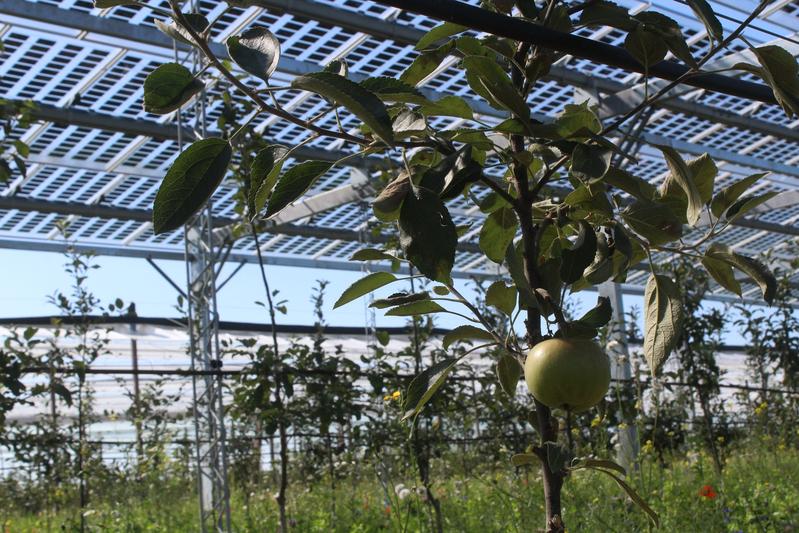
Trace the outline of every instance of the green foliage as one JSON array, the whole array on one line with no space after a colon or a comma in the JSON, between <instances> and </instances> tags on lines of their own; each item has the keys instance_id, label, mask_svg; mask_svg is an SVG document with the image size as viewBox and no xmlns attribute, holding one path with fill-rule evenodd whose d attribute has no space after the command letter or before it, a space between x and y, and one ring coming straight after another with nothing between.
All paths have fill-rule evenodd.
<instances>
[{"instance_id":1,"label":"green foliage","mask_svg":"<svg viewBox=\"0 0 799 533\"><path fill-rule=\"evenodd\" d=\"M278 66L280 55L280 44L276 36L265 27L254 26L237 36L231 36L226 41L227 50L232 60L248 73L268 83L269 78Z\"/></svg>"},{"instance_id":2,"label":"green foliage","mask_svg":"<svg viewBox=\"0 0 799 533\"><path fill-rule=\"evenodd\" d=\"M298 89L310 91L325 97L345 107L360 119L373 131L376 136L386 144L390 146L394 143L391 121L385 106L377 96L362 86L337 74L329 72L317 72L296 77L292 82L292 86Z\"/></svg>"},{"instance_id":3,"label":"green foliage","mask_svg":"<svg viewBox=\"0 0 799 533\"><path fill-rule=\"evenodd\" d=\"M144 83L144 110L150 113L162 115L176 110L204 88L204 84L196 78L192 74L187 68L176 63L168 63L158 67L147 76Z\"/></svg>"},{"instance_id":4,"label":"green foliage","mask_svg":"<svg viewBox=\"0 0 799 533\"><path fill-rule=\"evenodd\" d=\"M154 21L155 25L160 31L176 41L191 45L196 46L196 43L189 32L179 24L174 21L166 22L156 19ZM205 31L209 24L208 20L204 15L197 13L187 13L183 15L185 19L196 33L201 34Z\"/></svg>"},{"instance_id":5,"label":"green foliage","mask_svg":"<svg viewBox=\"0 0 799 533\"><path fill-rule=\"evenodd\" d=\"M334 305L334 308L339 307L392 282L397 280L395 275L385 272L377 272L368 275L357 281L344 291Z\"/></svg>"},{"instance_id":6,"label":"green foliage","mask_svg":"<svg viewBox=\"0 0 799 533\"><path fill-rule=\"evenodd\" d=\"M330 170L332 163L323 161L304 161L291 167L279 177L269 198L265 215L267 219L279 214L284 208L301 197L320 177Z\"/></svg>"},{"instance_id":7,"label":"green foliage","mask_svg":"<svg viewBox=\"0 0 799 533\"><path fill-rule=\"evenodd\" d=\"M399 243L406 257L419 271L431 280L446 283L450 281L450 274L454 264L458 233L446 207L437 194L424 187L412 187L405 197L399 216Z\"/></svg>"},{"instance_id":8,"label":"green foliage","mask_svg":"<svg viewBox=\"0 0 799 533\"><path fill-rule=\"evenodd\" d=\"M610 124L602 124L597 108L586 101L568 105L553 119L534 118L527 99L558 57L543 48L492 36L476 37L465 27L446 22L428 31L417 44L418 55L397 80L383 76L350 81L345 59L337 60L320 71L296 76L289 87L250 88L230 71L230 63L209 56L196 74L173 62L159 67L144 80L144 107L149 112L165 114L179 108L202 89L206 68L212 67L246 98L236 99L225 92L220 120L223 138L200 140L182 153L168 172L156 198L154 216L156 234L179 227L206 202L229 170L239 187L237 213L248 214L255 232L260 218L271 218L299 199L334 165L355 157L381 162L369 230L385 246L355 253L354 261L389 261L395 273L403 261L410 270L442 285L415 287L419 276L411 277L411 289L371 303L389 316L407 316L418 338L420 325L439 313L449 313L471 322L449 334L443 352L425 361L416 338L412 355L415 379L404 387L403 418L416 418L444 389L456 363L470 352L456 340L504 339L502 350L486 350L498 370L493 389L514 392L519 362L530 348L551 335L595 338L610 319L610 302L604 300L577 321L566 317L572 293L612 280L619 283L647 257L651 273L646 289L644 351L651 371L657 374L679 341L685 313L680 287L665 273L675 257L701 258L705 269L724 288L742 294L736 270L753 280L769 303L777 298L777 282L762 262L716 244L719 234L772 197L747 193L759 178L754 176L716 192L717 166L707 153L687 162L676 149L658 145L670 174L658 189L623 168L634 159L635 129L645 127L652 104L670 94L667 88L646 94L649 99ZM648 69L671 54L687 68L685 77L701 75L703 65L731 44L708 1L690 0L688 4L706 27L713 45L702 58L695 59L677 22L654 9L634 13L605 0L570 6L555 4L542 11L531 1L491 0L482 3L485 9L528 19L561 32L573 32L571 16L580 12L576 27L606 25L626 33L625 49ZM242 382L236 393L240 405L270 430L296 424L279 412L283 400L296 402L291 374L279 370L295 359L324 364L323 359L305 358L298 346L289 354L276 353L278 348L261 346L249 353L252 368L268 377ZM300 161L283 172L282 165L295 148L272 145L238 116L256 117L266 113L306 130L302 143L335 140L346 155L337 161ZM782 48L767 46L753 50L759 64L739 64L733 68L761 76L789 116L799 110L799 68L794 58ZM279 60L280 43L268 29L255 26L227 40L229 54L236 65L267 83ZM462 73L473 95L499 112L500 124L475 113L465 97L450 95L433 102L416 87L452 56L450 67ZM458 292L451 278L456 265L479 265L481 258L494 263L503 274L485 291L486 302L471 301ZM313 93L322 110L311 118L282 107L276 94L283 89ZM357 281L336 302L340 306L398 279L385 271ZM560 449L551 412L542 410L535 424L541 443ZM199 51L210 55L207 39L212 29L202 14L174 15L201 30ZM430 493L429 457L414 440L416 462L428 497ZM546 471L558 490L566 472L564 465L540 461ZM346 128L338 113L341 106L361 121L360 128ZM486 213L479 226L458 225L460 214ZM186 38L187 27L159 24L161 30L178 40ZM445 128L437 117L458 117L466 122L456 128ZM646 512L647 508L611 470L604 469ZM510 410L514 402L505 395L503 409ZM524 332L515 321L523 314Z\"/></svg>"},{"instance_id":9,"label":"green foliage","mask_svg":"<svg viewBox=\"0 0 799 533\"><path fill-rule=\"evenodd\" d=\"M232 155L232 149L228 141L218 138L208 138L193 143L181 153L167 173L155 199L153 213L154 233L159 234L179 228L206 203L224 177Z\"/></svg>"},{"instance_id":10,"label":"green foliage","mask_svg":"<svg viewBox=\"0 0 799 533\"><path fill-rule=\"evenodd\" d=\"M645 325L644 350L645 356L653 375L657 374L671 352L677 344L683 323L684 315L680 294L678 287L671 279L664 275L653 275L648 278L644 296L645 314Z\"/></svg>"}]
</instances>

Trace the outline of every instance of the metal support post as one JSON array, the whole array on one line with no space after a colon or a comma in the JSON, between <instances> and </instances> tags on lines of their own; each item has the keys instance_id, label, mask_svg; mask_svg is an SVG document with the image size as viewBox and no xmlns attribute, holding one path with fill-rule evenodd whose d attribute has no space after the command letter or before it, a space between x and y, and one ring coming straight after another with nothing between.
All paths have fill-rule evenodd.
<instances>
[{"instance_id":1,"label":"metal support post","mask_svg":"<svg viewBox=\"0 0 799 533\"><path fill-rule=\"evenodd\" d=\"M609 298L613 310L610 324L606 351L611 360L611 378L621 380L617 384L621 397L626 398L626 392L632 390L631 383L632 374L625 323L623 301L623 295L620 285L609 280L598 287L599 296ZM628 468L633 465L638 456L639 448L637 429L631 418L621 407L619 413L620 423L625 424L618 429L617 458L618 462Z\"/></svg>"},{"instance_id":2,"label":"metal support post","mask_svg":"<svg viewBox=\"0 0 799 533\"><path fill-rule=\"evenodd\" d=\"M231 531L229 492L225 437L222 375L193 375L193 401L201 526L201 531L227 532ZM219 346L214 262L210 204L191 220L185 228L186 255L187 263L189 328L192 369L207 371L220 369L222 364Z\"/></svg>"},{"instance_id":3,"label":"metal support post","mask_svg":"<svg viewBox=\"0 0 799 533\"><path fill-rule=\"evenodd\" d=\"M134 396L133 401L133 412L136 443L137 469L140 475L143 467L144 455L143 436L141 416L141 399L139 374L137 340L131 338L131 358L133 373L132 377L133 381Z\"/></svg>"}]
</instances>

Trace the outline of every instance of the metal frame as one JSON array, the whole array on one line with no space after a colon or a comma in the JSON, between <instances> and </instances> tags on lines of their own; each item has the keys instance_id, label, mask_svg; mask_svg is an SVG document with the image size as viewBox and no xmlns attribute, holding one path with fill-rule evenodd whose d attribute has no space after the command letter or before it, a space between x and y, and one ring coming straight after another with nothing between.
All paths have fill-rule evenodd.
<instances>
[{"instance_id":1,"label":"metal frame","mask_svg":"<svg viewBox=\"0 0 799 533\"><path fill-rule=\"evenodd\" d=\"M175 140L180 132L169 117L150 120L126 106L112 112L98 103L89 110L65 106L71 98L127 68L120 85L147 72L149 58L156 63L172 56L171 41L151 26L145 9L131 16L124 7L95 11L100 17L70 7L70 0L56 6L22 0L8 0L0 5L0 21L32 29L20 31L43 36L54 35L60 43L42 57L41 62L56 56L55 50L81 49L64 67L68 72L96 50L106 55L75 86L56 102L45 101L35 113L42 120L74 125L62 131L46 124L28 133L35 144L33 176L15 185L13 196L0 196L0 237L4 245L37 249L58 249L50 242L53 232L34 238L29 228L48 228L58 214L71 213L79 225L78 240L103 252L177 257L178 235L155 238L142 212L132 213L119 210L145 207L174 152L173 144L148 142L147 138ZM319 68L317 64L351 52L357 60L350 70L354 80L371 73L382 49L393 56L385 64L396 70L376 70L389 76L398 70L397 58L414 57L410 46L436 21L365 1L259 0L245 9L235 9L223 22L212 48L224 55L223 38L253 23L268 23L276 31L283 31L285 47L278 71L281 80ZM794 147L789 157L763 155L775 146L789 150L799 138L799 131L763 112L769 106L754 106L744 114L696 89L687 97L666 99L656 114L658 122L642 136L649 142L668 142L686 154L713 153L725 167L720 179L729 180L758 168L774 172L763 190L791 190L799 181L799 151ZM267 261L275 263L346 268L351 233L359 231L354 204L368 197L370 189L357 181L343 182L347 171L340 171L298 203L286 217L292 226L269 229L276 236L263 245ZM604 70L569 54L561 58L530 103L535 113L545 119L572 97L567 87L581 87L596 92L600 100L634 86L641 77L614 69ZM756 244L782 234L775 247L798 234L793 205L782 203L780 208L737 221L742 241ZM485 120L498 120L504 115L479 100L453 78L451 68L443 67L426 81L423 89L432 99L451 94L462 95ZM336 142L313 141L296 154L298 158L335 159L343 155ZM704 28L667 0L660 7L688 28L691 43L699 46ZM697 130L704 135L684 139L667 121L680 116L717 125ZM220 224L233 218L230 203L232 189L224 186L214 198L214 219ZM456 265L457 275L492 275L497 269L473 256ZM659 154L645 148L641 166L632 170L655 182L664 172L653 165ZM60 190L70 191L66 175L85 181L85 194L46 196L51 183L63 183ZM791 19L781 11L783 1L774 4L762 25L771 28L772 19L789 28ZM453 216L479 221L479 213L456 200L452 206ZM97 159L102 151L85 151L104 138L103 151L124 141L111 161ZM59 142L85 131L90 129L66 155L55 152ZM300 112L313 113L314 100L303 95L288 102ZM290 129L279 121L266 120L257 127L278 128L277 142L295 142L281 136ZM591 38L618 45L619 37L606 28L591 32ZM12 68L29 53L20 47L0 70ZM318 242L309 253L292 235L316 237ZM378 167L387 163L379 158L351 162L357 168ZM637 0L622 0L623 4L638 11L648 6ZM239 260L253 250L239 245L232 252ZM46 83L51 90L60 88L57 76ZM195 137L194 131L185 127L180 133L187 139ZM179 60L187 59L188 47L179 47ZM741 137L738 144L728 142L730 135ZM214 232L217 239L226 232L221 227ZM475 245L470 234L464 248ZM123 105L135 104L135 93ZM464 121L455 120L448 127L457 127ZM26 87L21 78L13 87ZM54 131L61 136L50 143Z\"/></svg>"}]
</instances>

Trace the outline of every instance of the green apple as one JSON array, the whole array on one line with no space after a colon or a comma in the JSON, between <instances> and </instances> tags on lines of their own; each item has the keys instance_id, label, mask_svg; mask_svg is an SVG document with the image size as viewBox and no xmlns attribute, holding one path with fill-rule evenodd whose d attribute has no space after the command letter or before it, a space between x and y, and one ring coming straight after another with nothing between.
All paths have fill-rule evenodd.
<instances>
[{"instance_id":1,"label":"green apple","mask_svg":"<svg viewBox=\"0 0 799 533\"><path fill-rule=\"evenodd\" d=\"M610 382L610 360L606 353L593 341L585 339L548 339L534 346L529 352L525 363L524 374L529 391L537 400L551 408L568 408L575 412L584 411L600 402L608 391Z\"/></svg>"}]
</instances>

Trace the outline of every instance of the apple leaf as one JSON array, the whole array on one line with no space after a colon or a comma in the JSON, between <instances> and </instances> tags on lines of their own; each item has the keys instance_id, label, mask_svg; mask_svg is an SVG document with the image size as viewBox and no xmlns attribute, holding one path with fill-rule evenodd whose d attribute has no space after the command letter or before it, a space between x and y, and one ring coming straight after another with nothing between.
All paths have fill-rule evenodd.
<instances>
[{"instance_id":1,"label":"apple leaf","mask_svg":"<svg viewBox=\"0 0 799 533\"><path fill-rule=\"evenodd\" d=\"M597 248L597 241L596 234L590 224L584 220L580 220L578 223L579 230L578 235L572 247L562 250L561 260L562 259L560 271L561 280L565 283L570 284L575 282L581 278L586 268L593 262Z\"/></svg>"},{"instance_id":2,"label":"apple leaf","mask_svg":"<svg viewBox=\"0 0 799 533\"><path fill-rule=\"evenodd\" d=\"M280 43L276 36L267 28L259 26L254 26L237 36L230 36L226 41L228 53L235 63L248 73L268 83L269 78L277 68L280 56Z\"/></svg>"},{"instance_id":3,"label":"apple leaf","mask_svg":"<svg viewBox=\"0 0 799 533\"><path fill-rule=\"evenodd\" d=\"M507 286L503 280L497 280L490 285L486 292L485 299L486 304L495 307L507 316L511 316L516 306L518 291L514 285Z\"/></svg>"},{"instance_id":4,"label":"apple leaf","mask_svg":"<svg viewBox=\"0 0 799 533\"><path fill-rule=\"evenodd\" d=\"M274 187L288 152L288 148L281 145L270 145L259 151L252 163L250 171L250 186L247 199L250 218L252 221L264 207Z\"/></svg>"},{"instance_id":5,"label":"apple leaf","mask_svg":"<svg viewBox=\"0 0 799 533\"><path fill-rule=\"evenodd\" d=\"M469 325L461 325L448 332L443 338L442 345L445 350L457 341L473 339L480 340L484 340L494 342L495 340L491 333L483 329Z\"/></svg>"},{"instance_id":6,"label":"apple leaf","mask_svg":"<svg viewBox=\"0 0 799 533\"><path fill-rule=\"evenodd\" d=\"M397 280L396 276L387 272L374 272L358 280L345 290L334 304L333 308L335 309L360 297Z\"/></svg>"},{"instance_id":7,"label":"apple leaf","mask_svg":"<svg viewBox=\"0 0 799 533\"><path fill-rule=\"evenodd\" d=\"M445 205L436 193L424 187L412 187L405 197L399 216L399 241L406 258L424 275L432 280L446 283L450 281L450 274L454 264L458 237L456 228Z\"/></svg>"},{"instance_id":8,"label":"apple leaf","mask_svg":"<svg viewBox=\"0 0 799 533\"><path fill-rule=\"evenodd\" d=\"M511 398L515 397L518 382L522 373L522 368L517 359L509 355L505 354L499 360L496 365L496 372L501 389Z\"/></svg>"},{"instance_id":9,"label":"apple leaf","mask_svg":"<svg viewBox=\"0 0 799 533\"><path fill-rule=\"evenodd\" d=\"M291 167L278 180L267 205L266 218L270 218L276 215L287 206L301 197L319 177L325 174L332 166L332 162L320 161L305 161Z\"/></svg>"},{"instance_id":10,"label":"apple leaf","mask_svg":"<svg viewBox=\"0 0 799 533\"><path fill-rule=\"evenodd\" d=\"M689 224L694 225L697 223L700 217L704 203L694 180L693 174L686 163L677 151L670 147L659 145L658 147L663 153L670 171L671 171L663 188L668 191L669 179L679 186L687 197L687 205L686 216Z\"/></svg>"},{"instance_id":11,"label":"apple leaf","mask_svg":"<svg viewBox=\"0 0 799 533\"><path fill-rule=\"evenodd\" d=\"M443 384L454 367L464 356L450 358L440 361L417 375L410 383L405 396L404 407L403 421L415 416L420 412L424 406Z\"/></svg>"},{"instance_id":12,"label":"apple leaf","mask_svg":"<svg viewBox=\"0 0 799 533\"><path fill-rule=\"evenodd\" d=\"M756 182L767 175L769 173L756 173L740 180L726 187L713 197L711 204L711 210L714 215L719 218Z\"/></svg>"},{"instance_id":13,"label":"apple leaf","mask_svg":"<svg viewBox=\"0 0 799 533\"><path fill-rule=\"evenodd\" d=\"M392 146L394 141L391 118L383 102L373 93L362 86L339 75L324 71L297 76L292 82L292 87L316 93L345 107L362 121L367 126L387 145Z\"/></svg>"},{"instance_id":14,"label":"apple leaf","mask_svg":"<svg viewBox=\"0 0 799 533\"><path fill-rule=\"evenodd\" d=\"M728 247L714 242L705 252L705 256L714 259L722 261L741 271L748 276L760 287L763 298L767 303L771 304L775 295L777 287L777 281L773 274L768 267L758 260L738 253L733 251Z\"/></svg>"},{"instance_id":15,"label":"apple leaf","mask_svg":"<svg viewBox=\"0 0 799 533\"><path fill-rule=\"evenodd\" d=\"M187 68L176 63L166 63L158 67L147 76L144 82L144 90L143 107L146 112L160 115L167 114L177 109L204 88L204 84L195 78Z\"/></svg>"},{"instance_id":16,"label":"apple leaf","mask_svg":"<svg viewBox=\"0 0 799 533\"><path fill-rule=\"evenodd\" d=\"M166 22L161 20L155 19L154 23L157 29L171 38L177 41L194 46L196 45L190 33L184 28L173 21ZM184 17L196 33L201 34L207 28L209 21L204 15L196 13L183 13Z\"/></svg>"},{"instance_id":17,"label":"apple leaf","mask_svg":"<svg viewBox=\"0 0 799 533\"><path fill-rule=\"evenodd\" d=\"M490 260L496 263L502 263L507 249L508 245L512 243L518 227L518 220L514 211L509 207L503 207L487 216L479 235L479 244L480 248Z\"/></svg>"},{"instance_id":18,"label":"apple leaf","mask_svg":"<svg viewBox=\"0 0 799 533\"><path fill-rule=\"evenodd\" d=\"M654 377L658 373L678 342L684 314L679 290L673 281L666 276L651 274L648 279L644 294L645 316L644 354Z\"/></svg>"},{"instance_id":19,"label":"apple leaf","mask_svg":"<svg viewBox=\"0 0 799 533\"><path fill-rule=\"evenodd\" d=\"M180 154L169 169L156 195L153 210L153 230L156 235L179 228L206 203L224 177L232 155L232 150L228 141L218 138L208 138L193 143Z\"/></svg>"}]
</instances>

